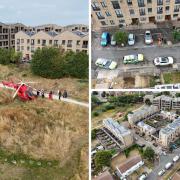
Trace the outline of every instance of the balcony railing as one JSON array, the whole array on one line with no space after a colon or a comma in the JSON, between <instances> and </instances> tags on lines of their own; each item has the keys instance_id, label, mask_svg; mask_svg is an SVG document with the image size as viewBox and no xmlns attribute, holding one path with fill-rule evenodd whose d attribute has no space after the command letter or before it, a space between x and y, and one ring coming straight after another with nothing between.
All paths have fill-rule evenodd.
<instances>
[{"instance_id":1,"label":"balcony railing","mask_svg":"<svg viewBox=\"0 0 180 180\"><path fill-rule=\"evenodd\" d=\"M72 47L72 44L67 44L67 47Z\"/></svg>"},{"instance_id":2,"label":"balcony railing","mask_svg":"<svg viewBox=\"0 0 180 180\"><path fill-rule=\"evenodd\" d=\"M82 45L82 48L88 48L88 45Z\"/></svg>"},{"instance_id":3,"label":"balcony railing","mask_svg":"<svg viewBox=\"0 0 180 180\"><path fill-rule=\"evenodd\" d=\"M179 9L174 9L174 12L179 12Z\"/></svg>"},{"instance_id":4,"label":"balcony railing","mask_svg":"<svg viewBox=\"0 0 180 180\"><path fill-rule=\"evenodd\" d=\"M140 16L143 16L147 14L144 12L140 12Z\"/></svg>"},{"instance_id":5,"label":"balcony railing","mask_svg":"<svg viewBox=\"0 0 180 180\"><path fill-rule=\"evenodd\" d=\"M145 4L143 3L138 3L138 6L141 7L145 7Z\"/></svg>"},{"instance_id":6,"label":"balcony railing","mask_svg":"<svg viewBox=\"0 0 180 180\"><path fill-rule=\"evenodd\" d=\"M105 19L105 17L103 16L98 16L98 19Z\"/></svg>"},{"instance_id":7,"label":"balcony railing","mask_svg":"<svg viewBox=\"0 0 180 180\"><path fill-rule=\"evenodd\" d=\"M123 16L123 14L116 14L118 18L122 18Z\"/></svg>"},{"instance_id":8,"label":"balcony railing","mask_svg":"<svg viewBox=\"0 0 180 180\"><path fill-rule=\"evenodd\" d=\"M100 11L100 8L98 7L94 7L92 6L93 11Z\"/></svg>"}]
</instances>

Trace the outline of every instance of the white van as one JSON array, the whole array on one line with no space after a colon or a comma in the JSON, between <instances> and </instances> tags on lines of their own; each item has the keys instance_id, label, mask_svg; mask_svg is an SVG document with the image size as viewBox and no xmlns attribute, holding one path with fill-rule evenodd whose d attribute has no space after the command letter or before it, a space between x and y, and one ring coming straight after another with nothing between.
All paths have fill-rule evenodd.
<instances>
[{"instance_id":1,"label":"white van","mask_svg":"<svg viewBox=\"0 0 180 180\"><path fill-rule=\"evenodd\" d=\"M170 162L166 164L165 167L166 170L170 169L172 166L173 165L172 162Z\"/></svg>"},{"instance_id":2,"label":"white van","mask_svg":"<svg viewBox=\"0 0 180 180\"><path fill-rule=\"evenodd\" d=\"M180 157L178 155L173 158L173 162L177 162L178 161Z\"/></svg>"}]
</instances>

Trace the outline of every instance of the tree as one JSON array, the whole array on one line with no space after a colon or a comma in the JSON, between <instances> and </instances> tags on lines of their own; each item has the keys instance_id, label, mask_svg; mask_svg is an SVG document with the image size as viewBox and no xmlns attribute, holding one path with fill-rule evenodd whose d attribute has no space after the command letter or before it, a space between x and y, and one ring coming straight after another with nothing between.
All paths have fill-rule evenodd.
<instances>
[{"instance_id":1,"label":"tree","mask_svg":"<svg viewBox=\"0 0 180 180\"><path fill-rule=\"evenodd\" d=\"M92 140L96 139L96 137L97 129L93 129L91 132L91 138Z\"/></svg>"},{"instance_id":2,"label":"tree","mask_svg":"<svg viewBox=\"0 0 180 180\"><path fill-rule=\"evenodd\" d=\"M153 104L151 102L150 99L146 99L145 102L145 104L149 106Z\"/></svg>"},{"instance_id":3,"label":"tree","mask_svg":"<svg viewBox=\"0 0 180 180\"><path fill-rule=\"evenodd\" d=\"M127 33L122 31L118 31L120 32L116 32L115 35L115 39L118 45L124 44L125 45L127 43L128 37Z\"/></svg>"},{"instance_id":4,"label":"tree","mask_svg":"<svg viewBox=\"0 0 180 180\"><path fill-rule=\"evenodd\" d=\"M102 170L103 167L110 166L110 162L112 157L112 153L109 151L100 151L96 153L95 158L95 163L96 169L97 171Z\"/></svg>"},{"instance_id":5,"label":"tree","mask_svg":"<svg viewBox=\"0 0 180 180\"><path fill-rule=\"evenodd\" d=\"M154 160L155 154L154 150L150 147L148 147L144 150L143 155L143 156L149 160Z\"/></svg>"}]
</instances>

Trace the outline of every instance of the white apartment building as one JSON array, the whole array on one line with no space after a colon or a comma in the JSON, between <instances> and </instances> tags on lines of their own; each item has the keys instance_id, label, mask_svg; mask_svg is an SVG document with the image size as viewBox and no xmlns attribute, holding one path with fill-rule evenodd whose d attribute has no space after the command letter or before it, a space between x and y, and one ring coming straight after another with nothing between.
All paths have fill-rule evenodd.
<instances>
[{"instance_id":1,"label":"white apartment building","mask_svg":"<svg viewBox=\"0 0 180 180\"><path fill-rule=\"evenodd\" d=\"M153 127L147 124L146 124L142 121L137 123L137 127L138 127L141 133L145 133L146 136L154 134L156 131L157 130Z\"/></svg>"},{"instance_id":2,"label":"white apartment building","mask_svg":"<svg viewBox=\"0 0 180 180\"><path fill-rule=\"evenodd\" d=\"M130 130L125 128L125 127L120 125L118 122L113 120L114 119L109 118L104 120L103 121L103 126L109 130L113 135L123 143L126 147L132 145L133 143L133 136Z\"/></svg>"}]
</instances>

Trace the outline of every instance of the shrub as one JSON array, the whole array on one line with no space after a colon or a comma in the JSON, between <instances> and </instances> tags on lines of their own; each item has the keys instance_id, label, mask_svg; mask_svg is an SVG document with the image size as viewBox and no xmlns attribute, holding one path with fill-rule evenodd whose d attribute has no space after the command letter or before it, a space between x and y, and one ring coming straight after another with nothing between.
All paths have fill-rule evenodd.
<instances>
[{"instance_id":1,"label":"shrub","mask_svg":"<svg viewBox=\"0 0 180 180\"><path fill-rule=\"evenodd\" d=\"M93 117L95 117L99 116L99 112L95 111L94 113L93 111Z\"/></svg>"},{"instance_id":2,"label":"shrub","mask_svg":"<svg viewBox=\"0 0 180 180\"><path fill-rule=\"evenodd\" d=\"M120 32L116 32L115 35L115 39L118 45L125 44L127 43L128 37L127 33L126 32L118 31Z\"/></svg>"}]
</instances>

